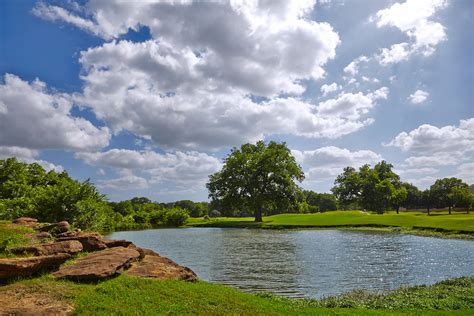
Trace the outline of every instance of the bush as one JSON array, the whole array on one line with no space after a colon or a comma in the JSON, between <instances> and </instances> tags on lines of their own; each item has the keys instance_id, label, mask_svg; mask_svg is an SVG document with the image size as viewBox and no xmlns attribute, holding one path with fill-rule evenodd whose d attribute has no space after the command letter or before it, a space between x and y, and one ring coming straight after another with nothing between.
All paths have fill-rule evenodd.
<instances>
[{"instance_id":1,"label":"bush","mask_svg":"<svg viewBox=\"0 0 474 316\"><path fill-rule=\"evenodd\" d=\"M187 221L189 217L189 215L187 211L183 209L179 208L173 208L165 210L165 214L163 220L163 224L167 226L180 226L184 225Z\"/></svg>"},{"instance_id":2,"label":"bush","mask_svg":"<svg viewBox=\"0 0 474 316\"><path fill-rule=\"evenodd\" d=\"M219 217L221 216L221 212L220 212L217 210L213 210L209 212L209 216L212 217Z\"/></svg>"}]
</instances>

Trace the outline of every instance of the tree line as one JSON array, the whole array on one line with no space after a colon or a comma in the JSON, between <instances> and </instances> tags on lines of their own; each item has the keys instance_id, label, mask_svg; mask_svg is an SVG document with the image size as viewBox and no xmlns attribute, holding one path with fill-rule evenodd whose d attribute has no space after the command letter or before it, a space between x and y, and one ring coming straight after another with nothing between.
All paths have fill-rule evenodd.
<instances>
[{"instance_id":1,"label":"tree line","mask_svg":"<svg viewBox=\"0 0 474 316\"><path fill-rule=\"evenodd\" d=\"M474 197L469 190L469 186L461 180L456 178L437 179L429 189L422 191L412 184L401 181L399 176L393 170L393 165L383 160L372 167L368 163L357 169L349 166L335 179L332 194L319 194L309 191L303 191L296 183L304 180L304 173L285 143L259 141L255 144L245 144L238 148L234 147L224 160L224 164L221 170L210 176L207 185L212 206L230 216L253 215L258 223L263 220L261 216L284 212L297 212L301 213L332 210L339 208L348 209L359 209L379 213L389 210L399 211L400 207L411 208L426 208L429 213L432 208L448 208L450 215L454 207L463 207L469 210L474 203Z\"/></svg>"},{"instance_id":2,"label":"tree line","mask_svg":"<svg viewBox=\"0 0 474 316\"><path fill-rule=\"evenodd\" d=\"M398 210L402 207L409 209L427 209L428 215L433 208L448 208L449 212L458 207L470 209L474 203L474 197L466 183L456 178L439 179L427 189L422 191L412 184L401 181L390 163L382 161L372 167L367 164L357 169L347 166L336 179L330 193L320 193L301 189L297 183L303 181L305 175L285 143L259 141L255 144L245 144L238 148L234 148L224 160L223 169L209 176L208 185L210 202L196 202L185 200L168 203L160 203L141 197L119 202L109 202L89 180L82 182L72 179L66 172L46 171L37 163L27 164L12 158L0 160L0 219L11 219L23 216L35 217L44 222L66 220L80 228L103 231L143 228L157 226L182 226L189 217L218 216L254 216L256 221L262 221L263 216L284 213L308 213L332 211L339 209L359 209L379 213L389 210Z\"/></svg>"}]
</instances>

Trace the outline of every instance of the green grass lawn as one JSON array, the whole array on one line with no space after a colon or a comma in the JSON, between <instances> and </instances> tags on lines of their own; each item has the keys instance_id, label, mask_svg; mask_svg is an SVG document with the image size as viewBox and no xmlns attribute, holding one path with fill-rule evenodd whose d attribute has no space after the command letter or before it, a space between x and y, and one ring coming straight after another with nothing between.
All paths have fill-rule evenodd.
<instances>
[{"instance_id":1,"label":"green grass lawn","mask_svg":"<svg viewBox=\"0 0 474 316\"><path fill-rule=\"evenodd\" d=\"M16 247L25 245L31 242L31 238L29 235L33 234L34 230L30 228L12 225L10 221L0 221L0 257L5 257L9 256L9 249Z\"/></svg>"},{"instance_id":2,"label":"green grass lawn","mask_svg":"<svg viewBox=\"0 0 474 316\"><path fill-rule=\"evenodd\" d=\"M310 228L365 227L398 227L410 230L431 230L443 232L470 234L474 234L474 214L456 213L449 215L446 213L434 213L429 216L425 213L413 212L409 212L397 214L393 212L382 214L371 214L359 211L337 211L333 212L308 214L283 214L264 217L263 223L254 223L252 218L235 218L223 217L212 219L207 221L202 218L192 218L188 221L187 226L240 227L271 228Z\"/></svg>"},{"instance_id":3,"label":"green grass lawn","mask_svg":"<svg viewBox=\"0 0 474 316\"><path fill-rule=\"evenodd\" d=\"M205 315L472 315L474 306L474 277L466 277L442 282L435 285L404 288L389 292L376 294L363 291L354 291L344 295L320 300L307 299L303 300L288 299L269 294L254 295L225 286L203 282L190 283L182 281L162 281L129 277L125 275L97 284L79 284L68 281L55 281L49 274L35 279L21 281L0 287L0 294L14 291L19 296L26 292L46 295L58 301L74 306L74 315L180 315L184 314Z\"/></svg>"}]
</instances>

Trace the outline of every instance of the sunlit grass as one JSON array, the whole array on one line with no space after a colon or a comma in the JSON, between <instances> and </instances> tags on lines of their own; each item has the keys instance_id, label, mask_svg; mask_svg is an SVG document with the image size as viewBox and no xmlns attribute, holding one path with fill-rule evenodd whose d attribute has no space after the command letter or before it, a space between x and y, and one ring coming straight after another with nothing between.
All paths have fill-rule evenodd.
<instances>
[{"instance_id":1,"label":"sunlit grass","mask_svg":"<svg viewBox=\"0 0 474 316\"><path fill-rule=\"evenodd\" d=\"M426 213L416 212L408 212L397 214L393 212L382 214L374 214L358 211L336 211L334 212L308 214L282 214L264 217L263 223L254 223L252 217L238 218L221 217L208 220L202 218L193 218L188 221L187 226L247 227L276 228L295 228L299 227L303 228L358 227L398 227L408 229L428 229L443 232L450 232L469 233L474 232L474 214L458 213L454 213L450 215L446 212L433 213L429 217Z\"/></svg>"}]
</instances>

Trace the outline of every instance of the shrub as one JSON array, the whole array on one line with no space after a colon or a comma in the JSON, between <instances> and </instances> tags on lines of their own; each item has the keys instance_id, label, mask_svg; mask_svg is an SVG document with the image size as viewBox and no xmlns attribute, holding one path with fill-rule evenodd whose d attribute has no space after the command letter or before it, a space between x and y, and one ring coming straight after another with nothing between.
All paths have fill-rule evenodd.
<instances>
[{"instance_id":1,"label":"shrub","mask_svg":"<svg viewBox=\"0 0 474 316\"><path fill-rule=\"evenodd\" d=\"M187 211L183 209L179 208L173 208L165 210L163 221L163 224L167 226L181 226L185 224L189 217L189 215Z\"/></svg>"}]
</instances>

